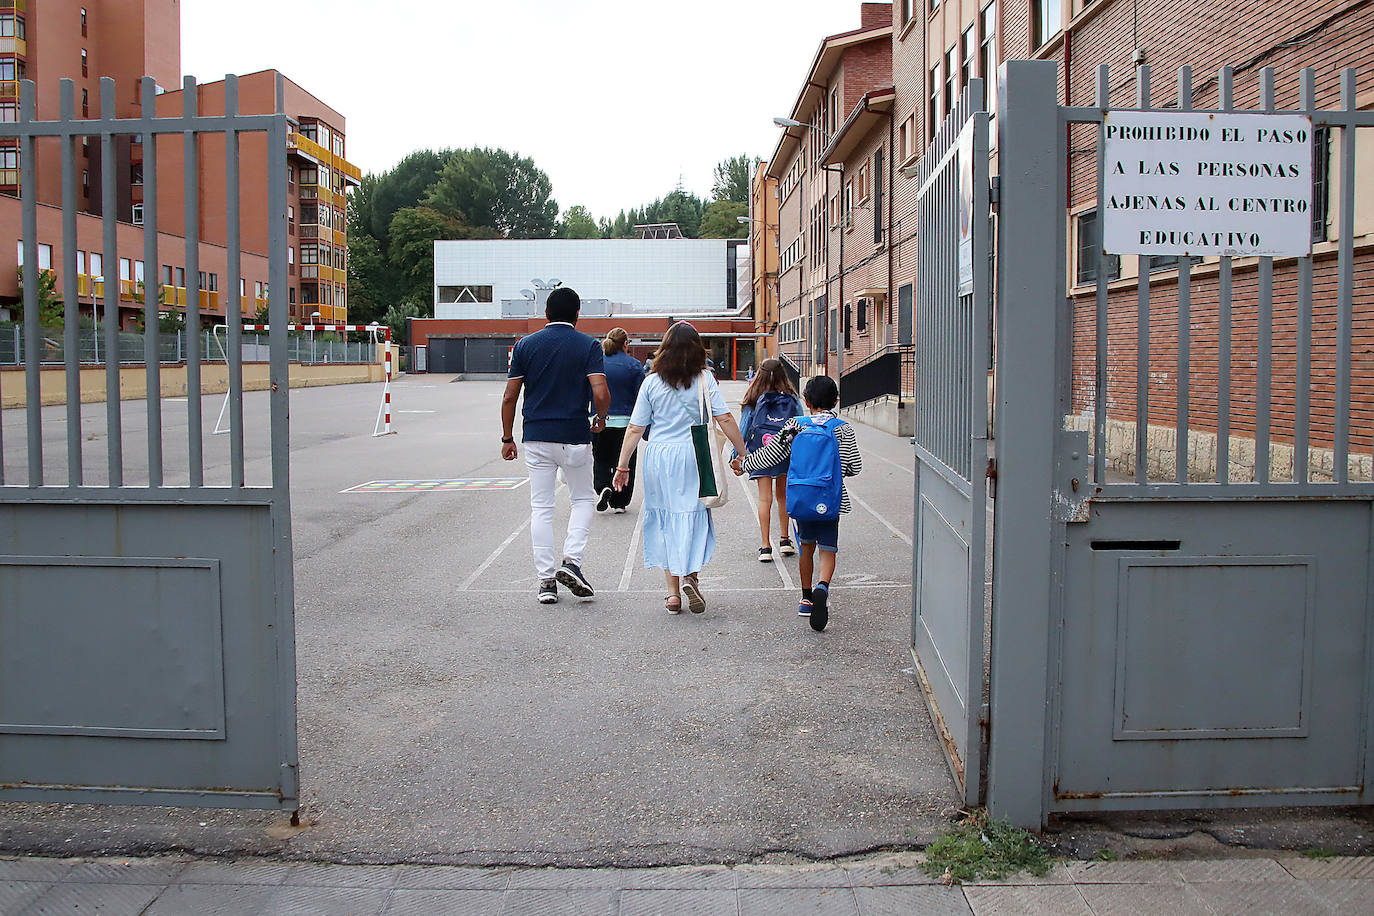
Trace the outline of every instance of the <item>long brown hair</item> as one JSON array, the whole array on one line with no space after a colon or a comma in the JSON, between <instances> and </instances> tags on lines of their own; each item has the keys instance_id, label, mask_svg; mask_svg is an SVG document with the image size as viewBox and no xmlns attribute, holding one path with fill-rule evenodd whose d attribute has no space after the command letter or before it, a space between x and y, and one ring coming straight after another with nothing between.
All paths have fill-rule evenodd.
<instances>
[{"instance_id":1,"label":"long brown hair","mask_svg":"<svg viewBox=\"0 0 1374 916\"><path fill-rule=\"evenodd\" d=\"M628 338L628 334L623 328L617 327L609 331L602 343L603 355L608 356L624 351Z\"/></svg>"},{"instance_id":2,"label":"long brown hair","mask_svg":"<svg viewBox=\"0 0 1374 916\"><path fill-rule=\"evenodd\" d=\"M706 351L700 335L692 325L686 322L678 322L669 328L655 354L652 364L652 372L657 375L672 388L681 389L689 388L694 380L706 367Z\"/></svg>"},{"instance_id":3,"label":"long brown hair","mask_svg":"<svg viewBox=\"0 0 1374 916\"><path fill-rule=\"evenodd\" d=\"M797 393L790 380L781 361L776 358L769 358L762 361L741 402L742 406L753 407L763 394L769 392L779 392L797 398Z\"/></svg>"}]
</instances>

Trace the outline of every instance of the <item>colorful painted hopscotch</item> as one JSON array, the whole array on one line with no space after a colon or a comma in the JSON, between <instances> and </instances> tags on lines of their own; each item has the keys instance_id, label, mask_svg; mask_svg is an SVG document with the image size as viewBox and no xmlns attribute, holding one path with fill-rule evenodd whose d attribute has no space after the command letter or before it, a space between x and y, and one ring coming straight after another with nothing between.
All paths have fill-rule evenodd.
<instances>
[{"instance_id":1,"label":"colorful painted hopscotch","mask_svg":"<svg viewBox=\"0 0 1374 916\"><path fill-rule=\"evenodd\" d=\"M387 493L507 490L514 489L526 483L528 478L503 477L501 478L457 478L390 480L374 480L340 491L342 493Z\"/></svg>"}]
</instances>

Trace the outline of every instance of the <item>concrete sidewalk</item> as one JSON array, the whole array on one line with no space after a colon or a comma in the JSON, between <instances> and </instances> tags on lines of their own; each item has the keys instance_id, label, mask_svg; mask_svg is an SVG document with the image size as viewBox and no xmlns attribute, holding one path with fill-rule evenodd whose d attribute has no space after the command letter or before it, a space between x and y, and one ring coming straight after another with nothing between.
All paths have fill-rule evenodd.
<instances>
[{"instance_id":1,"label":"concrete sidewalk","mask_svg":"<svg viewBox=\"0 0 1374 916\"><path fill-rule=\"evenodd\" d=\"M808 914L862 916L885 914L1178 914L1344 914L1374 912L1374 857L1310 859L1300 857L1170 861L1074 862L1056 865L1043 879L1026 876L954 887L943 886L919 870L920 855L910 853L867 857L834 865L776 866L694 866L652 869L551 869L295 864L257 859L226 861L177 858L0 860L0 913L17 914L101 913L110 916L167 916L171 914L308 914L360 916L523 913L628 914Z\"/></svg>"}]
</instances>

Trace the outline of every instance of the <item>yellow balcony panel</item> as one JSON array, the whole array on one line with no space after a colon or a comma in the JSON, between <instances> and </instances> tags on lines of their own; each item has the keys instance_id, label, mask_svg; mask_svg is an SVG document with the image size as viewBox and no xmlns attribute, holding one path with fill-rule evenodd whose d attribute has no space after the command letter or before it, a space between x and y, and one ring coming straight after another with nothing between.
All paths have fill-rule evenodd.
<instances>
[{"instance_id":1,"label":"yellow balcony panel","mask_svg":"<svg viewBox=\"0 0 1374 916\"><path fill-rule=\"evenodd\" d=\"M13 37L0 37L0 54L13 54L27 58L27 44L25 39Z\"/></svg>"},{"instance_id":2,"label":"yellow balcony panel","mask_svg":"<svg viewBox=\"0 0 1374 916\"><path fill-rule=\"evenodd\" d=\"M26 0L0 0L0 12L5 12L26 13Z\"/></svg>"},{"instance_id":3,"label":"yellow balcony panel","mask_svg":"<svg viewBox=\"0 0 1374 916\"><path fill-rule=\"evenodd\" d=\"M343 158L335 155L332 159L335 170L344 176L346 183L356 186L360 185L362 174L359 168Z\"/></svg>"},{"instance_id":4,"label":"yellow balcony panel","mask_svg":"<svg viewBox=\"0 0 1374 916\"><path fill-rule=\"evenodd\" d=\"M201 311L217 311L219 308L219 293L216 291L211 291L201 290L199 294Z\"/></svg>"},{"instance_id":5,"label":"yellow balcony panel","mask_svg":"<svg viewBox=\"0 0 1374 916\"><path fill-rule=\"evenodd\" d=\"M292 132L287 135L287 146L289 151L293 151L322 164L330 164L332 158L329 150L316 142L298 133Z\"/></svg>"},{"instance_id":6,"label":"yellow balcony panel","mask_svg":"<svg viewBox=\"0 0 1374 916\"><path fill-rule=\"evenodd\" d=\"M0 81L0 100L18 100L20 93L20 81L15 80Z\"/></svg>"},{"instance_id":7,"label":"yellow balcony panel","mask_svg":"<svg viewBox=\"0 0 1374 916\"><path fill-rule=\"evenodd\" d=\"M20 169L0 169L0 186L17 186L20 182Z\"/></svg>"},{"instance_id":8,"label":"yellow balcony panel","mask_svg":"<svg viewBox=\"0 0 1374 916\"><path fill-rule=\"evenodd\" d=\"M346 246L346 232L341 230L333 230L333 240L335 245L341 247Z\"/></svg>"}]
</instances>

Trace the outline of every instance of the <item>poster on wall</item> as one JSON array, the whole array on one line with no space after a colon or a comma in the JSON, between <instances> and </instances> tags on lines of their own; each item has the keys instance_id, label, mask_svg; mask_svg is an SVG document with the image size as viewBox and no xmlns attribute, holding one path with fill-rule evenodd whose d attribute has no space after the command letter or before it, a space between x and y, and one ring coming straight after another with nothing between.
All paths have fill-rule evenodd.
<instances>
[{"instance_id":1,"label":"poster on wall","mask_svg":"<svg viewBox=\"0 0 1374 916\"><path fill-rule=\"evenodd\" d=\"M1105 114L1105 178L1103 192L1103 251L1114 254L1203 256L1306 256L1311 252L1312 164L1312 120L1304 115L1165 111L1110 111Z\"/></svg>"}]
</instances>

